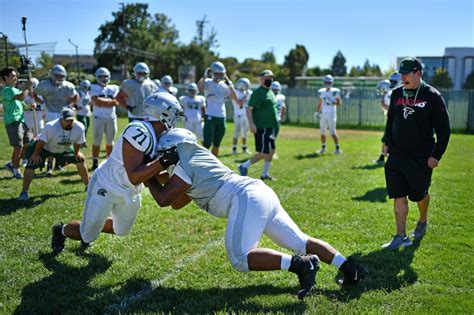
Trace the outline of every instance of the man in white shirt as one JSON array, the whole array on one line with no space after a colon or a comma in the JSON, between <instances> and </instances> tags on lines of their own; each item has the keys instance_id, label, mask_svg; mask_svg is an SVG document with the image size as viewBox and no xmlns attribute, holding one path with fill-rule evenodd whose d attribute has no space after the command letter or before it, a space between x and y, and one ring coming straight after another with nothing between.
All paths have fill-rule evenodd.
<instances>
[{"instance_id":1,"label":"man in white shirt","mask_svg":"<svg viewBox=\"0 0 474 315\"><path fill-rule=\"evenodd\" d=\"M119 92L119 87L116 85L112 85L108 84L110 80L110 73L108 69L104 67L101 67L96 70L96 76L97 84L93 84L91 87L91 97L94 107L93 111L94 115L93 136L92 156L93 160L92 170L95 170L98 166L100 148L103 136L105 133L106 143L106 156L108 157L112 151L115 137L117 133L117 123L116 106L119 104L116 98Z\"/></svg>"},{"instance_id":2,"label":"man in white shirt","mask_svg":"<svg viewBox=\"0 0 474 315\"><path fill-rule=\"evenodd\" d=\"M190 83L186 88L187 95L181 96L179 99L180 103L184 110L185 120L185 128L189 130L195 134L201 142L203 141L202 124L202 118L205 112L206 101L204 97L200 95L197 95L198 89L196 83Z\"/></svg>"},{"instance_id":3,"label":"man in white shirt","mask_svg":"<svg viewBox=\"0 0 474 315\"><path fill-rule=\"evenodd\" d=\"M323 80L325 87L318 90L320 101L315 112L315 119L319 113L320 115L320 125L321 141L322 149L317 153L322 154L326 152L326 131L329 127L330 136L332 137L336 147L334 154L337 155L342 153L340 148L339 141L336 131L337 111L337 107L342 105L342 101L340 91L339 89L333 87L334 80L332 75L326 75Z\"/></svg>"},{"instance_id":4,"label":"man in white shirt","mask_svg":"<svg viewBox=\"0 0 474 315\"><path fill-rule=\"evenodd\" d=\"M160 92L151 95L144 100L144 121L134 121L129 124L118 139L109 158L101 163L92 176L87 192L87 198L84 205L82 221L75 220L65 224L60 223L53 226L51 245L54 256L64 250L66 238L80 240L85 247L98 238L101 232L123 236L129 234L136 219L141 203L141 193L144 188L144 183L170 166L176 164L179 158L175 151L171 150L157 154L157 140L160 134L176 125L179 113L182 109L177 100L172 94Z\"/></svg>"},{"instance_id":5,"label":"man in white shirt","mask_svg":"<svg viewBox=\"0 0 474 315\"><path fill-rule=\"evenodd\" d=\"M75 164L83 183L87 186L89 182L88 172L85 163L84 155L80 151L80 147L85 141L85 136L83 124L74 119L74 111L68 107L62 110L59 119L47 123L42 132L34 142L30 144L26 154L28 161L24 174L23 183L23 189L18 198L19 201L27 201L29 198L28 191L34 176L35 169L44 165L45 160L49 157L54 157L60 165Z\"/></svg>"},{"instance_id":6,"label":"man in white shirt","mask_svg":"<svg viewBox=\"0 0 474 315\"><path fill-rule=\"evenodd\" d=\"M236 86L236 99L232 100L234 108L234 131L232 149L232 154L237 154L237 146L239 135L242 142L242 151L245 153L249 153L247 149L247 137L249 129L249 123L246 114L249 99L253 92L250 89L250 80L247 78L242 78L237 81Z\"/></svg>"},{"instance_id":7,"label":"man in white shirt","mask_svg":"<svg viewBox=\"0 0 474 315\"><path fill-rule=\"evenodd\" d=\"M232 83L227 76L225 66L220 62L217 61L212 63L210 68L206 69L204 76L199 80L198 85L199 91L203 92L207 102L206 113L204 119L204 126L203 135L204 139L203 144L207 149L211 148L211 152L217 157L219 154L219 148L222 140L225 134L226 126L225 120L226 116L225 102L228 97L234 100L236 99L236 93ZM208 77L212 75L212 79Z\"/></svg>"},{"instance_id":8,"label":"man in white shirt","mask_svg":"<svg viewBox=\"0 0 474 315\"><path fill-rule=\"evenodd\" d=\"M136 120L143 120L144 114L143 103L145 98L159 90L157 84L149 78L150 70L147 64L140 62L133 67L135 79L128 80L124 80L121 85L119 94L117 96L117 100L122 107L128 110L129 122Z\"/></svg>"}]
</instances>

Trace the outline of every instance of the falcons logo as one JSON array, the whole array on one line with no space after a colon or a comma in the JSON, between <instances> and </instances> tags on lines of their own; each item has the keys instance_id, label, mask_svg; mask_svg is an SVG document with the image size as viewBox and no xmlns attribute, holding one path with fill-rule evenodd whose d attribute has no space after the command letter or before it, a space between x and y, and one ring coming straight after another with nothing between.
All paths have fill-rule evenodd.
<instances>
[{"instance_id":1,"label":"falcons logo","mask_svg":"<svg viewBox=\"0 0 474 315\"><path fill-rule=\"evenodd\" d=\"M403 110L403 116L406 120L407 118L410 114L414 113L414 109L410 107L404 107Z\"/></svg>"}]
</instances>

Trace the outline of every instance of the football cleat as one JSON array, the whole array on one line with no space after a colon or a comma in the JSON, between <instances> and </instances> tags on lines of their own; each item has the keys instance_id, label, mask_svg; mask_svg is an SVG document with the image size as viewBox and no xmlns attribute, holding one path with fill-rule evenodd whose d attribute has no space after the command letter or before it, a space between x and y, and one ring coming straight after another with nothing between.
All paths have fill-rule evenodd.
<instances>
[{"instance_id":1,"label":"football cleat","mask_svg":"<svg viewBox=\"0 0 474 315\"><path fill-rule=\"evenodd\" d=\"M361 281L367 276L368 272L366 268L354 262L355 261L351 258L350 258L344 262L341 266L339 270L343 272L343 278L337 280L338 283L342 285L351 285L357 283Z\"/></svg>"},{"instance_id":2,"label":"football cleat","mask_svg":"<svg viewBox=\"0 0 474 315\"><path fill-rule=\"evenodd\" d=\"M241 163L238 167L239 171L241 176L247 176L248 172L248 168L245 168Z\"/></svg>"},{"instance_id":3,"label":"football cleat","mask_svg":"<svg viewBox=\"0 0 474 315\"><path fill-rule=\"evenodd\" d=\"M300 289L297 295L298 299L302 300L309 295L313 288L315 284L316 280L316 275L320 268L320 263L319 258L315 255L309 255L301 256L297 255L292 257L291 263L289 271L297 274L299 281L300 285Z\"/></svg>"},{"instance_id":4,"label":"football cleat","mask_svg":"<svg viewBox=\"0 0 474 315\"><path fill-rule=\"evenodd\" d=\"M61 221L61 223L57 224L52 227L52 239L51 243L52 251L54 256L58 255L59 253L63 251L65 244L66 237L63 235L62 230L64 225Z\"/></svg>"}]
</instances>

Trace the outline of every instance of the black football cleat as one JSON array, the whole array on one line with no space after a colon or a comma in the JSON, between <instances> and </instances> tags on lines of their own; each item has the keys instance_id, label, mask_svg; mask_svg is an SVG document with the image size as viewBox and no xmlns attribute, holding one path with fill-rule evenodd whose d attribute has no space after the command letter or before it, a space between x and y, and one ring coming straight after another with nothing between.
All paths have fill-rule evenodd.
<instances>
[{"instance_id":1,"label":"black football cleat","mask_svg":"<svg viewBox=\"0 0 474 315\"><path fill-rule=\"evenodd\" d=\"M58 224L57 224L52 227L52 240L51 242L52 252L54 256L58 255L59 253L63 251L65 244L66 237L62 234L62 229L64 225L62 222Z\"/></svg>"},{"instance_id":2,"label":"black football cleat","mask_svg":"<svg viewBox=\"0 0 474 315\"><path fill-rule=\"evenodd\" d=\"M291 265L290 266L289 271L297 274L299 281L300 285L300 289L298 293L298 299L303 300L306 296L310 294L316 281L316 275L320 268L320 263L319 258L315 255L297 256L292 257Z\"/></svg>"},{"instance_id":3,"label":"black football cleat","mask_svg":"<svg viewBox=\"0 0 474 315\"><path fill-rule=\"evenodd\" d=\"M368 272L366 268L356 263L351 259L353 258L349 258L347 261L342 264L339 270L343 272L343 278L337 280L337 282L341 285L350 285L355 284L362 281L368 274Z\"/></svg>"}]
</instances>

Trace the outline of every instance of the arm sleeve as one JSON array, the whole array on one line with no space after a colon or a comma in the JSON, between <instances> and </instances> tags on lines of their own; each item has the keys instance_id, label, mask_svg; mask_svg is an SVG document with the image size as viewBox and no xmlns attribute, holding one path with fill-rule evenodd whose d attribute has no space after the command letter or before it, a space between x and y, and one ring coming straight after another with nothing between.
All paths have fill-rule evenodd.
<instances>
[{"instance_id":1,"label":"arm sleeve","mask_svg":"<svg viewBox=\"0 0 474 315\"><path fill-rule=\"evenodd\" d=\"M445 102L441 95L435 94L433 102L433 107L432 120L433 126L436 136L436 143L432 152L431 156L439 160L443 157L442 156L446 150L449 141L450 135L450 128L449 117Z\"/></svg>"}]
</instances>

